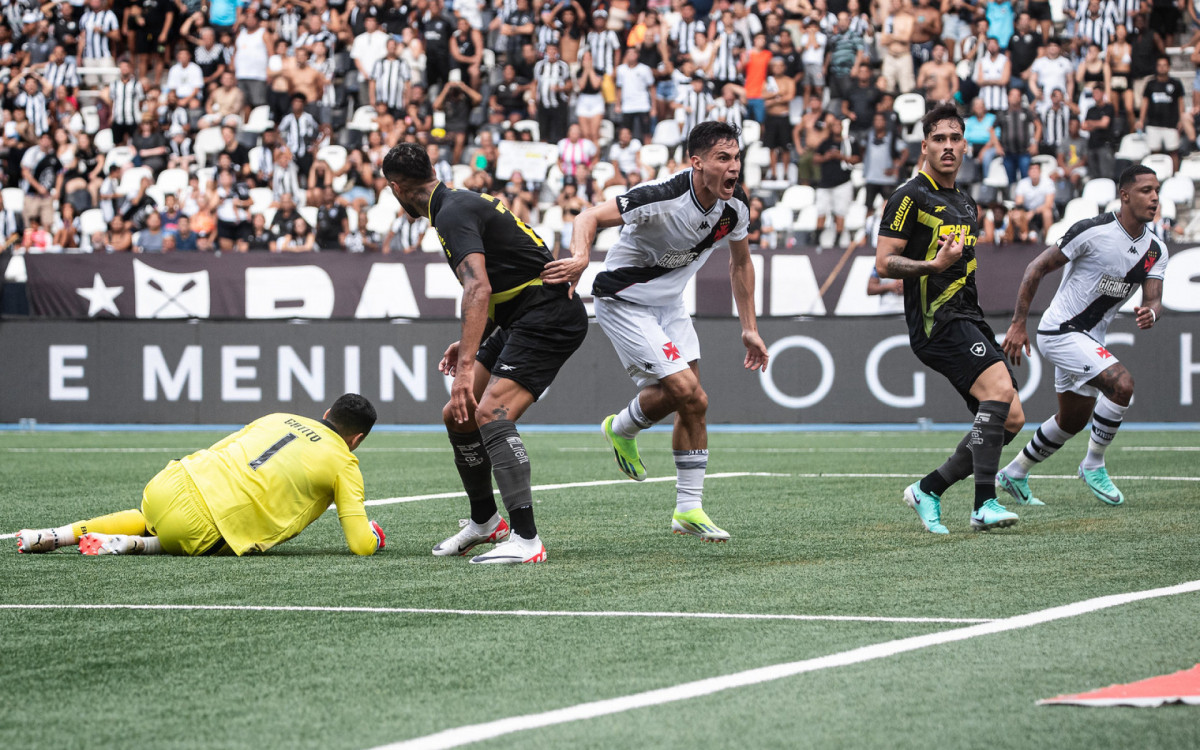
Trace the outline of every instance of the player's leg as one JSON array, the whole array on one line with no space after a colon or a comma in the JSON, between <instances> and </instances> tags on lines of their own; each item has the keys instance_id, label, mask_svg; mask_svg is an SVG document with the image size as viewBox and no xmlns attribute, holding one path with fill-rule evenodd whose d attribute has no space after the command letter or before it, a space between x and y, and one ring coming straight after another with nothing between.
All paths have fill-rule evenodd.
<instances>
[{"instance_id":1,"label":"player's leg","mask_svg":"<svg viewBox=\"0 0 1200 750\"><path fill-rule=\"evenodd\" d=\"M1045 505L1042 501L1033 496L1028 484L1028 477L1034 467L1052 455L1085 426L1095 402L1093 397L1070 391L1058 393L1058 411L1039 426L1034 435L1010 463L997 474L997 485L1021 504L1034 505Z\"/></svg>"},{"instance_id":2,"label":"player's leg","mask_svg":"<svg viewBox=\"0 0 1200 750\"><path fill-rule=\"evenodd\" d=\"M1132 376L1122 364L1115 362L1088 383L1100 391L1101 395L1097 400L1092 415L1092 425L1087 454L1078 469L1078 474L1097 498L1110 505L1118 505L1124 502L1124 495L1111 481L1105 463L1105 451L1115 438L1133 395L1134 384Z\"/></svg>"},{"instance_id":3,"label":"player's leg","mask_svg":"<svg viewBox=\"0 0 1200 750\"><path fill-rule=\"evenodd\" d=\"M723 542L730 538L729 534L712 522L702 506L703 483L708 461L707 427L706 420L708 397L700 383L697 361L691 361L686 376L683 372L672 376L673 386L682 386L688 393L676 396L676 408L672 444L677 476L676 506L672 521L673 533L696 536L706 542Z\"/></svg>"},{"instance_id":4,"label":"player's leg","mask_svg":"<svg viewBox=\"0 0 1200 750\"><path fill-rule=\"evenodd\" d=\"M969 448L971 452L975 485L974 511L971 516L972 529L981 530L1010 526L1018 521L1016 514L1009 512L996 501L995 479L1002 450L1005 443L1009 414L1015 401L1019 402L1012 380L1012 375L1005 362L1001 360L990 365L975 379L969 394L979 403L970 434Z\"/></svg>"},{"instance_id":5,"label":"player's leg","mask_svg":"<svg viewBox=\"0 0 1200 750\"><path fill-rule=\"evenodd\" d=\"M77 545L82 537L91 532L98 532L106 534L145 535L146 525L142 512L136 509L130 509L59 527L42 529L22 529L17 535L18 553L35 553L48 552L61 547Z\"/></svg>"},{"instance_id":6,"label":"player's leg","mask_svg":"<svg viewBox=\"0 0 1200 750\"><path fill-rule=\"evenodd\" d=\"M470 504L470 517L460 522L460 530L434 547L432 551L435 556L461 556L478 545L500 542L509 537L509 525L498 513L493 491L492 466L474 414L467 423L460 424L451 417L448 402L443 410L443 418L454 453L454 462ZM499 353L498 346L502 346L503 332L497 332L480 347L476 363L474 394L477 403L482 399L491 375L490 369Z\"/></svg>"}]
</instances>

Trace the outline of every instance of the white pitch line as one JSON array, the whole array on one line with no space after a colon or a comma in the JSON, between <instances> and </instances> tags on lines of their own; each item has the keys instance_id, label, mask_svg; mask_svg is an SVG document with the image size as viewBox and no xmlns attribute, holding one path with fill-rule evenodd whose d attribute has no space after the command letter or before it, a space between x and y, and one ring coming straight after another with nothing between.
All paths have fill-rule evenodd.
<instances>
[{"instance_id":1,"label":"white pitch line","mask_svg":"<svg viewBox=\"0 0 1200 750\"><path fill-rule=\"evenodd\" d=\"M1096 598L976 625L885 642L816 658L768 666L619 697L575 705L549 711L458 727L412 739L380 746L374 750L439 750L476 743L527 730L557 725L700 697L731 689L769 682L804 673L865 662L930 647L1029 627L1139 601L1200 591L1200 579L1174 586Z\"/></svg>"},{"instance_id":2,"label":"white pitch line","mask_svg":"<svg viewBox=\"0 0 1200 750\"><path fill-rule=\"evenodd\" d=\"M413 502L434 499L465 497L465 492L459 491L423 495L367 500L364 505L371 506L384 505ZM541 491L613 485L630 483L630 479L614 479L555 484L539 485L531 487L531 491ZM706 475L705 479L718 479L744 477L787 477L792 475L788 474L757 472L725 472ZM676 481L676 477L672 476L646 478L643 483Z\"/></svg>"},{"instance_id":3,"label":"white pitch line","mask_svg":"<svg viewBox=\"0 0 1200 750\"><path fill-rule=\"evenodd\" d=\"M1121 446L1118 450L1126 451L1149 452L1191 452L1200 451L1200 446Z\"/></svg>"},{"instance_id":4,"label":"white pitch line","mask_svg":"<svg viewBox=\"0 0 1200 750\"><path fill-rule=\"evenodd\" d=\"M679 612L489 610L417 608L305 606L231 605L139 604L67 604L49 603L45 604L0 604L0 610L70 609L77 610L153 610L344 613L359 614L428 614L474 616L555 617L598 618L654 618L683 619L812 621L921 624L938 624L987 623L993 620L982 618L893 617L873 616Z\"/></svg>"}]
</instances>

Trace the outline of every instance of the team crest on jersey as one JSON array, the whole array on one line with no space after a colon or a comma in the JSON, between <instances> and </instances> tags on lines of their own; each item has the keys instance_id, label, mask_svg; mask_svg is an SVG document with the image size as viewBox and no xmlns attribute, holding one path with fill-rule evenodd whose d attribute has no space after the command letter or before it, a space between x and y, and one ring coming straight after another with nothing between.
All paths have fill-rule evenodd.
<instances>
[{"instance_id":1,"label":"team crest on jersey","mask_svg":"<svg viewBox=\"0 0 1200 750\"><path fill-rule=\"evenodd\" d=\"M714 237L714 242L719 241L729 234L732 229L732 219L728 216L724 216L718 223Z\"/></svg>"},{"instance_id":2,"label":"team crest on jersey","mask_svg":"<svg viewBox=\"0 0 1200 750\"><path fill-rule=\"evenodd\" d=\"M1152 245L1148 251L1143 266L1144 271L1149 272L1159 258L1160 253L1156 245Z\"/></svg>"},{"instance_id":3,"label":"team crest on jersey","mask_svg":"<svg viewBox=\"0 0 1200 750\"><path fill-rule=\"evenodd\" d=\"M676 345L672 342L667 342L662 348L665 357L670 361L680 360L681 356L680 352Z\"/></svg>"}]
</instances>

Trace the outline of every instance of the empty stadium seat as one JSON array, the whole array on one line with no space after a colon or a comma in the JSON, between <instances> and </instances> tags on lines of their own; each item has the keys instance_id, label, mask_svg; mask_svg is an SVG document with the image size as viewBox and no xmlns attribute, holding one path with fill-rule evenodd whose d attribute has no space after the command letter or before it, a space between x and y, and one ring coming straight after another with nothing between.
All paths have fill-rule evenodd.
<instances>
[{"instance_id":1,"label":"empty stadium seat","mask_svg":"<svg viewBox=\"0 0 1200 750\"><path fill-rule=\"evenodd\" d=\"M261 134L273 128L275 124L271 116L271 108L267 105L263 105L253 109L250 113L249 118L246 123L242 126L242 130L254 134Z\"/></svg>"},{"instance_id":2,"label":"empty stadium seat","mask_svg":"<svg viewBox=\"0 0 1200 750\"><path fill-rule=\"evenodd\" d=\"M668 147L663 144L646 144L640 149L639 154L642 165L655 171L666 164L670 156Z\"/></svg>"},{"instance_id":3,"label":"empty stadium seat","mask_svg":"<svg viewBox=\"0 0 1200 750\"><path fill-rule=\"evenodd\" d=\"M682 140L682 134L678 123L673 120L662 120L655 126L651 142L673 148L680 144Z\"/></svg>"},{"instance_id":4,"label":"empty stadium seat","mask_svg":"<svg viewBox=\"0 0 1200 750\"><path fill-rule=\"evenodd\" d=\"M786 206L793 212L799 212L810 206L815 205L816 193L815 189L810 186L804 185L795 185L786 189L780 199L780 203Z\"/></svg>"},{"instance_id":5,"label":"empty stadium seat","mask_svg":"<svg viewBox=\"0 0 1200 750\"><path fill-rule=\"evenodd\" d=\"M1174 165L1173 158L1167 154L1150 154L1141 159L1141 164L1154 170L1159 180L1164 181L1169 178L1174 174Z\"/></svg>"},{"instance_id":6,"label":"empty stadium seat","mask_svg":"<svg viewBox=\"0 0 1200 750\"><path fill-rule=\"evenodd\" d=\"M80 224L83 235L90 238L91 235L100 232L106 232L108 228L108 224L101 209L91 209L81 213L79 217Z\"/></svg>"},{"instance_id":7,"label":"empty stadium seat","mask_svg":"<svg viewBox=\"0 0 1200 750\"><path fill-rule=\"evenodd\" d=\"M1194 202L1195 190L1193 182L1186 177L1175 175L1162 182L1160 190L1160 196L1163 202L1170 202L1174 204L1190 206Z\"/></svg>"},{"instance_id":8,"label":"empty stadium seat","mask_svg":"<svg viewBox=\"0 0 1200 750\"><path fill-rule=\"evenodd\" d=\"M348 153L346 149L339 145L327 145L320 148L317 152L315 158L326 163L335 172L340 171L346 164L348 157Z\"/></svg>"},{"instance_id":9,"label":"empty stadium seat","mask_svg":"<svg viewBox=\"0 0 1200 750\"><path fill-rule=\"evenodd\" d=\"M357 107L350 121L346 126L347 129L364 132L377 130L376 115L374 108L368 105Z\"/></svg>"},{"instance_id":10,"label":"empty stadium seat","mask_svg":"<svg viewBox=\"0 0 1200 750\"><path fill-rule=\"evenodd\" d=\"M893 109L902 125L912 126L920 122L926 111L924 98L920 94L912 93L907 93L899 96L894 100Z\"/></svg>"},{"instance_id":11,"label":"empty stadium seat","mask_svg":"<svg viewBox=\"0 0 1200 750\"><path fill-rule=\"evenodd\" d=\"M1098 205L1106 205L1117 197L1117 192L1116 183L1110 178L1097 177L1090 180L1085 184L1082 193L1082 197L1090 199Z\"/></svg>"},{"instance_id":12,"label":"empty stadium seat","mask_svg":"<svg viewBox=\"0 0 1200 750\"><path fill-rule=\"evenodd\" d=\"M157 187L161 189L165 193L176 193L187 186L189 177L188 173L182 169L166 169L159 174L156 183Z\"/></svg>"},{"instance_id":13,"label":"empty stadium seat","mask_svg":"<svg viewBox=\"0 0 1200 750\"><path fill-rule=\"evenodd\" d=\"M20 188L13 187L0 190L0 195L3 199L4 208L11 211L23 213L24 207L25 191Z\"/></svg>"},{"instance_id":14,"label":"empty stadium seat","mask_svg":"<svg viewBox=\"0 0 1200 750\"><path fill-rule=\"evenodd\" d=\"M591 174L592 178L602 185L606 183L611 179L616 176L617 172L616 168L611 162L603 161L599 161L592 167Z\"/></svg>"},{"instance_id":15,"label":"empty stadium seat","mask_svg":"<svg viewBox=\"0 0 1200 750\"><path fill-rule=\"evenodd\" d=\"M1068 228L1081 220L1094 217L1100 213L1099 208L1095 202L1087 198L1080 197L1072 200L1068 202L1063 213L1062 221L1066 223Z\"/></svg>"},{"instance_id":16,"label":"empty stadium seat","mask_svg":"<svg viewBox=\"0 0 1200 750\"><path fill-rule=\"evenodd\" d=\"M526 119L519 121L513 125L513 129L524 132L530 132L534 141L540 141L540 125L536 120Z\"/></svg>"},{"instance_id":17,"label":"empty stadium seat","mask_svg":"<svg viewBox=\"0 0 1200 750\"><path fill-rule=\"evenodd\" d=\"M1115 155L1115 159L1135 162L1139 162L1150 153L1149 147L1144 136L1136 133L1132 133L1121 138L1119 149Z\"/></svg>"}]
</instances>

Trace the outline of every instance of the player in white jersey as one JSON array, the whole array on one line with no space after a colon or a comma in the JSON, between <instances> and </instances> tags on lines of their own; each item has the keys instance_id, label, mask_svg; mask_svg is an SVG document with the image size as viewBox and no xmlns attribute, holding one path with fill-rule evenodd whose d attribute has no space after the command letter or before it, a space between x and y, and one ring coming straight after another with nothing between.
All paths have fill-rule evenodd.
<instances>
[{"instance_id":1,"label":"player in white jersey","mask_svg":"<svg viewBox=\"0 0 1200 750\"><path fill-rule=\"evenodd\" d=\"M1039 352L1055 365L1055 387L1058 394L1058 413L1044 422L1018 456L997 474L997 484L1022 504L1043 505L1028 489L1028 475L1033 466L1049 457L1092 420L1088 452L1077 472L1097 498L1113 506L1125 500L1108 475L1104 455L1120 425L1133 396L1133 377L1104 344L1108 325L1122 304L1141 286L1143 304L1134 308L1138 328L1150 329L1162 314L1161 296L1168 257L1166 246L1146 226L1158 209L1159 181L1152 170L1141 165L1126 169L1119 179L1120 210L1077 222L1060 241L1029 264L1020 285L1014 316L1003 346L1015 365L1020 363L1022 349L1028 356L1030 349L1026 326L1027 311L1043 276L1065 266L1060 286L1037 328Z\"/></svg>"},{"instance_id":2,"label":"player in white jersey","mask_svg":"<svg viewBox=\"0 0 1200 750\"><path fill-rule=\"evenodd\" d=\"M699 381L699 342L681 296L686 285L717 248L729 247L731 281L742 329L746 370L766 370L768 351L757 331L754 303L754 273L748 246L749 204L740 186L739 130L725 123L709 121L695 126L686 141L692 167L664 180L639 185L626 193L581 213L575 220L571 257L548 263L542 279L551 283L567 281L574 287L587 265L597 228L623 226L619 241L607 252L604 270L593 283L596 318L614 346L623 365L640 392L622 411L605 419L602 427L623 473L641 482L647 474L636 445L636 434L672 414L676 415L672 442L677 474L677 499L671 530L714 542L727 541L729 534L715 525L702 508L701 496L708 455L706 423L707 396Z\"/></svg>"}]
</instances>

